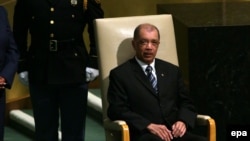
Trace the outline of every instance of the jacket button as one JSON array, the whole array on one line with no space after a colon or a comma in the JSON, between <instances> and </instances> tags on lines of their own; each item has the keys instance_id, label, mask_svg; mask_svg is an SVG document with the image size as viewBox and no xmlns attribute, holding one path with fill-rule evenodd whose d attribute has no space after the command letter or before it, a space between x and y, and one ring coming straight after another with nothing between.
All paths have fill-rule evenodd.
<instances>
[{"instance_id":1,"label":"jacket button","mask_svg":"<svg viewBox=\"0 0 250 141\"><path fill-rule=\"evenodd\" d=\"M72 18L75 18L75 15L73 13Z\"/></svg>"},{"instance_id":2,"label":"jacket button","mask_svg":"<svg viewBox=\"0 0 250 141\"><path fill-rule=\"evenodd\" d=\"M50 9L51 12L54 12L54 8L52 6Z\"/></svg>"},{"instance_id":3,"label":"jacket button","mask_svg":"<svg viewBox=\"0 0 250 141\"><path fill-rule=\"evenodd\" d=\"M51 33L50 36L52 39L54 37L54 33Z\"/></svg>"},{"instance_id":4,"label":"jacket button","mask_svg":"<svg viewBox=\"0 0 250 141\"><path fill-rule=\"evenodd\" d=\"M54 20L50 20L50 24L54 24Z\"/></svg>"}]
</instances>

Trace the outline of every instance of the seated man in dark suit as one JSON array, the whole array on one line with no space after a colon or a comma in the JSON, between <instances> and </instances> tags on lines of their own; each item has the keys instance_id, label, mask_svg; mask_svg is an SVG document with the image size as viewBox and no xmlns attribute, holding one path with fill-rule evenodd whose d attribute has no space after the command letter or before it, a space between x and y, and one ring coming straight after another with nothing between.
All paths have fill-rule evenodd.
<instances>
[{"instance_id":1,"label":"seated man in dark suit","mask_svg":"<svg viewBox=\"0 0 250 141\"><path fill-rule=\"evenodd\" d=\"M111 120L125 120L129 127L131 141L171 141L169 140L178 141L206 141L206 138L190 133L189 131L194 125L197 114L191 99L188 94L188 91L184 84L179 68L174 65L159 59L155 58L160 42L160 34L158 28L153 25L145 23L140 25L135 29L132 44L135 51L135 57L114 69L110 73L110 82L108 92L108 99L109 105L107 114Z\"/></svg>"}]
</instances>

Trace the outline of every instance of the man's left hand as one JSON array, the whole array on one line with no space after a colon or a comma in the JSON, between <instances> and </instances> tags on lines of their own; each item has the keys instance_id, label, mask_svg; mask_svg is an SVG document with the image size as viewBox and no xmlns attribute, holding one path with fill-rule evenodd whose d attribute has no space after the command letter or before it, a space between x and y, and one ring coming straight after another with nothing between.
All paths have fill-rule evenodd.
<instances>
[{"instance_id":1,"label":"man's left hand","mask_svg":"<svg viewBox=\"0 0 250 141\"><path fill-rule=\"evenodd\" d=\"M95 80L99 75L99 70L93 68L87 67L86 70L86 81L89 82Z\"/></svg>"},{"instance_id":2,"label":"man's left hand","mask_svg":"<svg viewBox=\"0 0 250 141\"><path fill-rule=\"evenodd\" d=\"M178 137L182 137L186 132L186 127L185 123L181 121L178 121L172 125L172 135L177 138Z\"/></svg>"}]
</instances>

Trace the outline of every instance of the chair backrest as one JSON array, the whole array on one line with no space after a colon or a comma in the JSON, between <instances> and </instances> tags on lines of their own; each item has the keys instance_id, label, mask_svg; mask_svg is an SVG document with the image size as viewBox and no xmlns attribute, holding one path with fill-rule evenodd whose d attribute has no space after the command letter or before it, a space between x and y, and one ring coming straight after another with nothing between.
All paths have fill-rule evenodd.
<instances>
[{"instance_id":1,"label":"chair backrest","mask_svg":"<svg viewBox=\"0 0 250 141\"><path fill-rule=\"evenodd\" d=\"M135 53L131 43L135 27L142 23L149 23L154 25L159 28L161 38L159 47L158 52L156 57L167 61L173 64L178 65L175 37L172 16L168 14L162 15L152 15L140 16L124 17L110 18L98 19L94 21L95 28L95 32L97 44L99 61L100 77L101 90L102 100L103 116L104 120L108 118L106 113L108 105L106 96L109 83L109 76L110 70L114 68L129 59L133 57Z\"/></svg>"}]
</instances>

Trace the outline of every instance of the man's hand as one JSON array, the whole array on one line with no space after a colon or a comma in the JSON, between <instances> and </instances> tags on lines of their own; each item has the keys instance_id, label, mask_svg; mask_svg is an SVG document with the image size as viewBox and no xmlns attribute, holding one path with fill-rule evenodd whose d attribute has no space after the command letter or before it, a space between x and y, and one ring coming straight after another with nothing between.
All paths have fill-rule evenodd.
<instances>
[{"instance_id":1,"label":"man's hand","mask_svg":"<svg viewBox=\"0 0 250 141\"><path fill-rule=\"evenodd\" d=\"M178 121L172 125L172 135L177 138L178 137L182 137L186 132L186 127L185 123L181 121Z\"/></svg>"},{"instance_id":2,"label":"man's hand","mask_svg":"<svg viewBox=\"0 0 250 141\"><path fill-rule=\"evenodd\" d=\"M164 125L156 124L152 124L152 123L148 125L147 128L151 133L156 135L160 137L162 140L166 141L170 141L174 138L173 137L170 130Z\"/></svg>"},{"instance_id":3,"label":"man's hand","mask_svg":"<svg viewBox=\"0 0 250 141\"><path fill-rule=\"evenodd\" d=\"M95 80L99 75L99 70L93 68L87 67L86 70L86 81L89 82Z\"/></svg>"},{"instance_id":4,"label":"man's hand","mask_svg":"<svg viewBox=\"0 0 250 141\"><path fill-rule=\"evenodd\" d=\"M26 86L30 85L29 84L28 75L28 71L24 71L18 74L20 82Z\"/></svg>"},{"instance_id":5,"label":"man's hand","mask_svg":"<svg viewBox=\"0 0 250 141\"><path fill-rule=\"evenodd\" d=\"M5 77L4 79L1 75L0 78L0 89L5 89L6 82Z\"/></svg>"}]
</instances>

